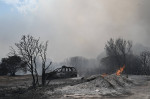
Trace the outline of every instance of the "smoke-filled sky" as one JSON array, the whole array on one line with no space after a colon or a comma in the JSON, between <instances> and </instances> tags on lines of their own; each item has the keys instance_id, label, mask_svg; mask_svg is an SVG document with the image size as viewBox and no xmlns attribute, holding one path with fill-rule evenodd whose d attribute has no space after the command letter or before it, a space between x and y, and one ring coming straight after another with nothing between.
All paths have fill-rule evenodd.
<instances>
[{"instance_id":1,"label":"smoke-filled sky","mask_svg":"<svg viewBox=\"0 0 150 99\"><path fill-rule=\"evenodd\" d=\"M27 34L32 35L36 37L40 37L42 41L49 41L48 53L48 57L57 62L61 61L68 57L75 56L83 56L89 58L94 58L104 50L104 46L107 40L108 40L112 37L113 38L121 37L134 42L132 43L140 43L150 47L150 4L150 0L0 0L0 58L6 57L7 53L9 53L10 46L14 46L14 43L19 41L22 35Z\"/></svg>"}]
</instances>

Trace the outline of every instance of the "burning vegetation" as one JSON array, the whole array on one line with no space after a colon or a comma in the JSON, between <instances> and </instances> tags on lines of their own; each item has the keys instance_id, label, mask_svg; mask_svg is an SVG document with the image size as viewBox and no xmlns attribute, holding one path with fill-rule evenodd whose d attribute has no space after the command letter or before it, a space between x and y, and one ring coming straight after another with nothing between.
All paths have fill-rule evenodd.
<instances>
[{"instance_id":1,"label":"burning vegetation","mask_svg":"<svg viewBox=\"0 0 150 99\"><path fill-rule=\"evenodd\" d=\"M100 76L104 77L108 75L109 74L104 73Z\"/></svg>"},{"instance_id":2,"label":"burning vegetation","mask_svg":"<svg viewBox=\"0 0 150 99\"><path fill-rule=\"evenodd\" d=\"M27 82L29 85L32 84L32 86L23 86L26 88L24 89L23 90L21 85L19 85L23 91L21 94L30 94L31 91L36 95L40 93L41 94L50 96L56 94L62 93L62 96L66 97L71 94L73 95L78 94L82 94L79 96L86 95L95 95L95 94L103 96L104 95L114 96L123 95L129 92L125 88L134 85L133 81L128 78L127 79L124 75L120 76L123 72L126 67L126 69L125 74L137 74L139 73L148 74L150 70L149 66L150 62L150 52L146 52L141 54L140 58L132 54L132 43L123 39L119 38L115 40L114 39L110 39L106 45L105 47L106 51L106 55L108 55L100 59L91 59L93 60L86 59L79 57L73 57L67 60L63 65L67 64L67 66L63 66L60 68L55 69L53 72L47 73L46 72L49 68L51 66L52 62L46 64L47 62L46 54L48 43L46 42L43 46L42 43L38 43L40 39L35 39L31 36L23 36L20 43L19 41L16 46L20 49L19 52L23 54L22 55L23 62L27 62L27 68L31 73L30 78L30 82ZM21 89L16 88L12 90L12 89L9 85L10 89L6 88L0 88L0 96L4 97L8 95L7 93L9 93L11 98L12 93L13 94L17 92ZM38 71L37 70L37 59L40 57L42 60L41 71L42 75L40 76ZM6 64L1 63L0 66L0 71L4 71L6 69L3 67L9 67L9 65L5 63ZM116 72L116 66L119 66L119 64L127 64L127 66L120 67ZM17 85L16 80L12 83L12 87ZM7 75L2 72L0 72L0 75ZM41 88L42 89L46 92L40 92ZM39 92L35 92L36 87ZM29 53L27 52L32 52L33 50L33 53ZM40 79L41 81L43 83L40 83ZM4 87L2 83L1 85L3 87ZM34 96L33 98L29 98L31 99L35 98ZM5 86L8 87L8 84ZM29 49L25 48L29 47ZM18 93L17 93L17 97L18 97ZM79 75L79 77L76 76ZM21 45L23 44L24 46ZM28 45L25 44L30 44ZM45 87L42 86L47 86ZM30 89L27 88L32 88ZM44 89L47 88L46 90Z\"/></svg>"},{"instance_id":3,"label":"burning vegetation","mask_svg":"<svg viewBox=\"0 0 150 99\"><path fill-rule=\"evenodd\" d=\"M119 76L120 76L123 71L124 71L125 67L125 64L122 68L121 66L120 69L116 71L116 75ZM104 73L100 76L104 77L109 75L105 73Z\"/></svg>"},{"instance_id":4,"label":"burning vegetation","mask_svg":"<svg viewBox=\"0 0 150 99\"><path fill-rule=\"evenodd\" d=\"M124 69L125 69L125 65L122 67L118 70L117 69L116 75L119 76L120 76Z\"/></svg>"}]
</instances>

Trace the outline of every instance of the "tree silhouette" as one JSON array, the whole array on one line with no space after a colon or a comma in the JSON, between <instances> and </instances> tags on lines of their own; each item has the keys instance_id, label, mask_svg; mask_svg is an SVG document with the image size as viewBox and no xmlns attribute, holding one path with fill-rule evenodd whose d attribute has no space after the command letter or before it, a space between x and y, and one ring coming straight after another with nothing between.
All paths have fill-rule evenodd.
<instances>
[{"instance_id":1,"label":"tree silhouette","mask_svg":"<svg viewBox=\"0 0 150 99\"><path fill-rule=\"evenodd\" d=\"M37 39L32 36L29 35L25 36L27 35L23 35L20 41L20 42L15 44L18 49L17 53L14 49L13 53L20 55L23 59L23 60L27 62L28 71L31 73L32 77L32 86L35 88L38 84L39 86L39 75L37 69L37 62L38 58L41 58L42 62L42 84L45 85L46 80L45 73L47 69L48 69L51 64L51 61L50 64L46 66L47 52L46 54L47 50L48 42L44 43L41 43L39 38Z\"/></svg>"},{"instance_id":2,"label":"tree silhouette","mask_svg":"<svg viewBox=\"0 0 150 99\"><path fill-rule=\"evenodd\" d=\"M9 56L8 58L4 58L3 57L2 62L0 66L3 67L0 69L5 70L2 72L6 72L2 74L8 74L9 72L11 76L15 76L15 73L20 70L24 71L25 73L26 71L26 62L23 62L21 58L21 57L15 55L13 56Z\"/></svg>"},{"instance_id":3,"label":"tree silhouette","mask_svg":"<svg viewBox=\"0 0 150 99\"><path fill-rule=\"evenodd\" d=\"M119 38L115 40L111 38L106 44L105 47L107 57L106 57L101 60L102 62L103 63L110 67L111 64L111 67L113 66L113 68L110 68L111 69L117 70L115 69L119 68L124 65L127 65L127 58L131 53L132 55L132 49L131 51L132 46L132 42L130 41L125 40L121 38ZM126 67L125 70L126 72Z\"/></svg>"}]
</instances>

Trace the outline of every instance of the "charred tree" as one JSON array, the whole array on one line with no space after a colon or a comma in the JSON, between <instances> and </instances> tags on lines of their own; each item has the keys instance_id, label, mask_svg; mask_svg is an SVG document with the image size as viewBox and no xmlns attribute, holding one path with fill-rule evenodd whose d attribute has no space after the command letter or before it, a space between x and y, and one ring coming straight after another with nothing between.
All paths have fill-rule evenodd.
<instances>
[{"instance_id":1,"label":"charred tree","mask_svg":"<svg viewBox=\"0 0 150 99\"><path fill-rule=\"evenodd\" d=\"M28 71L31 73L32 77L32 85L34 88L39 85L39 75L37 69L37 61L40 57L42 61L42 67L41 65L42 69L41 69L42 71L42 85L45 85L46 81L46 77L45 73L46 71L50 66L52 62L49 63L49 65L46 65L47 59L47 52L46 54L47 50L48 42L44 43L46 44L41 43L39 38L37 39L32 36L29 35L25 36L27 35L23 35L20 41L20 42L15 44L18 49L17 53L12 47L12 54L17 54L21 56L25 62L27 62Z\"/></svg>"},{"instance_id":2,"label":"charred tree","mask_svg":"<svg viewBox=\"0 0 150 99\"><path fill-rule=\"evenodd\" d=\"M142 71L145 73L143 74L149 75L150 73L149 74L150 70L150 52L148 51L143 51L140 55L140 57L142 65Z\"/></svg>"},{"instance_id":3,"label":"charred tree","mask_svg":"<svg viewBox=\"0 0 150 99\"><path fill-rule=\"evenodd\" d=\"M46 75L46 71L50 66L52 63L51 61L48 65L46 65L47 59L47 55L46 51L47 53L48 42L48 40L45 44L40 46L40 56L42 60L42 85L45 86L46 84L46 80L47 76Z\"/></svg>"},{"instance_id":4,"label":"charred tree","mask_svg":"<svg viewBox=\"0 0 150 99\"><path fill-rule=\"evenodd\" d=\"M28 70L31 74L32 76L32 81L33 79L32 84L33 85L31 86L36 87L37 84L39 84L38 79L37 67L36 60L38 56L39 52L39 48L40 44L39 43L39 39L36 39L29 35L25 36L26 35L23 35L19 43L15 43L15 44L18 49L18 54L23 57L23 60L27 62Z\"/></svg>"},{"instance_id":5,"label":"charred tree","mask_svg":"<svg viewBox=\"0 0 150 99\"><path fill-rule=\"evenodd\" d=\"M104 63L108 64L109 61L109 65L112 65L116 68L121 68L119 67L127 64L127 62L126 64L127 60L127 56L131 54L132 54L132 49L131 51L132 46L132 42L131 41L127 41L123 39L119 38L115 40L111 38L107 43L105 46L105 49L107 57L103 58L102 61Z\"/></svg>"}]
</instances>

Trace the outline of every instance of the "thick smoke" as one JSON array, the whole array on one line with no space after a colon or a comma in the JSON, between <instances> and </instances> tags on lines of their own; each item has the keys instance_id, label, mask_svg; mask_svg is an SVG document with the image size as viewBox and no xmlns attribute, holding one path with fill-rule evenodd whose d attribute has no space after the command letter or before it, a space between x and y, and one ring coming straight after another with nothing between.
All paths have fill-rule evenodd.
<instances>
[{"instance_id":1,"label":"thick smoke","mask_svg":"<svg viewBox=\"0 0 150 99\"><path fill-rule=\"evenodd\" d=\"M69 57L76 56L82 56L88 58L95 58L100 53L104 50L104 46L107 40L111 38L116 38L121 37L126 39L131 40L135 43L140 43L146 46L150 46L148 42L149 42L150 33L149 26L150 21L149 20L150 14L149 10L150 0L113 0L109 1L103 0L62 0L39 0L36 7L33 11L28 13L24 15L21 13L17 14L12 12L7 14L3 14L0 18L1 23L0 26L1 33L0 34L0 46L4 50L0 50L1 58L5 56L9 51L9 46L12 46L14 42L18 42L21 35L26 34L30 34L36 37L41 37L42 41L49 40L48 57L55 61L59 62ZM29 9L24 11L30 11Z\"/></svg>"}]
</instances>

